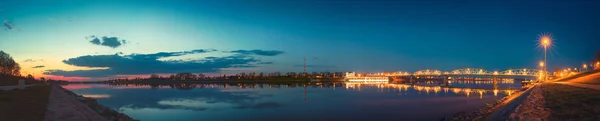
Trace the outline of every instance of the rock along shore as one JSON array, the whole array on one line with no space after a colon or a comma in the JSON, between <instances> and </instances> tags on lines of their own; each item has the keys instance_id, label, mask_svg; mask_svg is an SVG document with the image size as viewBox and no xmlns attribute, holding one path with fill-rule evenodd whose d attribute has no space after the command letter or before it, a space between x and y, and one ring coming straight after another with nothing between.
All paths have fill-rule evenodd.
<instances>
[{"instance_id":1,"label":"rock along shore","mask_svg":"<svg viewBox=\"0 0 600 121\"><path fill-rule=\"evenodd\" d=\"M459 121L464 121L468 120L472 121L477 120L484 120L495 111L505 105L509 102L520 96L523 92L532 87L529 87L525 88L520 89L522 90L517 90L514 94L506 96L503 98L490 103L487 103L483 106L469 113L465 112L460 112L452 116L453 117L449 119L445 119L443 120Z\"/></svg>"}]
</instances>

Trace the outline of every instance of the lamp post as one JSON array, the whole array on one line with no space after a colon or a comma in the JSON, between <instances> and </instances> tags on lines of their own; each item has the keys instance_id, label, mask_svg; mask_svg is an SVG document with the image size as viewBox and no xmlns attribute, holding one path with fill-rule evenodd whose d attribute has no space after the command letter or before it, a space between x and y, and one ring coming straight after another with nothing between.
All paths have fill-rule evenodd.
<instances>
[{"instance_id":1,"label":"lamp post","mask_svg":"<svg viewBox=\"0 0 600 121\"><path fill-rule=\"evenodd\" d=\"M587 65L585 64L583 64L583 66L582 71L584 68L586 72L587 70Z\"/></svg>"},{"instance_id":2,"label":"lamp post","mask_svg":"<svg viewBox=\"0 0 600 121\"><path fill-rule=\"evenodd\" d=\"M544 50L544 61L543 61L547 66L547 59L546 54L547 56L547 50L551 43L551 37L548 35L544 35L540 38L541 40L541 45L543 46ZM546 73L547 73L547 69L546 66L543 66L543 72ZM544 80L545 82L547 78L546 74L545 73L543 81Z\"/></svg>"}]
</instances>

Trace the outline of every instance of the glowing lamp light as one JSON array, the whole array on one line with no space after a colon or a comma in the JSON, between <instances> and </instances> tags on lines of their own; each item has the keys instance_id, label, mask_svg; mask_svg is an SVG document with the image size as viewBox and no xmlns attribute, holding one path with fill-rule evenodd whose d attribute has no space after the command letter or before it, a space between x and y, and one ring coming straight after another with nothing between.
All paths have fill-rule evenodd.
<instances>
[{"instance_id":1,"label":"glowing lamp light","mask_svg":"<svg viewBox=\"0 0 600 121\"><path fill-rule=\"evenodd\" d=\"M540 67L544 67L545 65L546 64L542 61L540 62L539 63Z\"/></svg>"},{"instance_id":2,"label":"glowing lamp light","mask_svg":"<svg viewBox=\"0 0 600 121\"><path fill-rule=\"evenodd\" d=\"M550 43L550 38L548 36L544 36L543 38L542 36L542 45L545 46L549 45Z\"/></svg>"},{"instance_id":3,"label":"glowing lamp light","mask_svg":"<svg viewBox=\"0 0 600 121\"><path fill-rule=\"evenodd\" d=\"M541 45L544 47L549 47L547 46L551 45L552 37L550 34L544 34L539 37L540 42L540 46Z\"/></svg>"}]
</instances>

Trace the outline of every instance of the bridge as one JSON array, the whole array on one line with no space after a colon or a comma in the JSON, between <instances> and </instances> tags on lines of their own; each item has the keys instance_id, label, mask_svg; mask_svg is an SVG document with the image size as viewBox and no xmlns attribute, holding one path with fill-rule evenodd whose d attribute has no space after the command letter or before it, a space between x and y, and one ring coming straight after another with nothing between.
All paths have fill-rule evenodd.
<instances>
[{"instance_id":1,"label":"bridge","mask_svg":"<svg viewBox=\"0 0 600 121\"><path fill-rule=\"evenodd\" d=\"M364 75L366 76L386 76L390 77L407 76L526 76L533 77L542 76L542 74L544 74L542 70L536 69L529 69L525 68L521 69L510 69L502 71L488 71L484 69L472 68L465 68L461 69L458 69L446 72L438 70L420 70L412 73L399 71L400 72L390 72L368 73Z\"/></svg>"}]
</instances>

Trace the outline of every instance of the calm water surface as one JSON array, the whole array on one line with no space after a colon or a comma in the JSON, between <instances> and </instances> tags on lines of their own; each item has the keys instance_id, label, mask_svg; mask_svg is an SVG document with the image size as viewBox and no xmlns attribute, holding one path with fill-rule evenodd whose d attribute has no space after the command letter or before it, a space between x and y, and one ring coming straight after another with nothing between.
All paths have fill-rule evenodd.
<instances>
[{"instance_id":1,"label":"calm water surface","mask_svg":"<svg viewBox=\"0 0 600 121\"><path fill-rule=\"evenodd\" d=\"M176 85L151 86L147 85L130 85L74 84L62 86L81 95L98 98L99 103L127 114L142 121L238 121L324 121L340 120L349 121L394 120L406 120L417 121L438 120L445 116L450 116L461 111L470 111L487 103L492 102L505 96L511 92L509 88L515 89L520 87L520 82L503 82L495 86L491 83L475 83L455 81L451 84L453 88L440 87L435 83L422 82L417 84L430 86L414 86L402 84L368 84L320 83L277 85L259 84L232 85L214 84ZM494 91L493 86L499 90Z\"/></svg>"}]
</instances>

